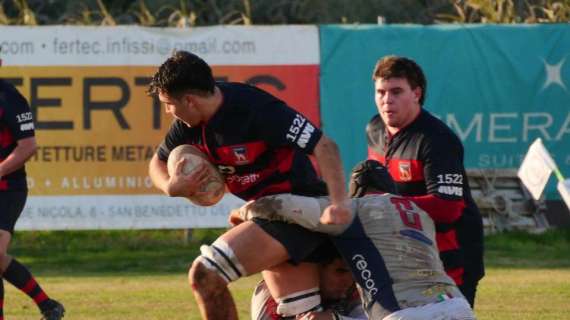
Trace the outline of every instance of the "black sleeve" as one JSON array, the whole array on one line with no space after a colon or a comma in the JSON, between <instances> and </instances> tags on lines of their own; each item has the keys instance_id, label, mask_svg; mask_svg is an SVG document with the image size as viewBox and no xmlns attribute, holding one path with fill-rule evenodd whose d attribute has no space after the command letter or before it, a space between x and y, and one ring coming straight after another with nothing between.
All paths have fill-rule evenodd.
<instances>
[{"instance_id":1,"label":"black sleeve","mask_svg":"<svg viewBox=\"0 0 570 320\"><path fill-rule=\"evenodd\" d=\"M322 131L318 128L304 116L290 107L280 100L276 100L271 103L265 105L257 111L254 119L254 123L260 135L269 145L277 147L287 145L307 154L312 154L316 145L322 136Z\"/></svg>"},{"instance_id":2,"label":"black sleeve","mask_svg":"<svg viewBox=\"0 0 570 320\"><path fill-rule=\"evenodd\" d=\"M463 147L459 139L451 132L443 132L443 133L426 138L420 150L421 156L420 158L424 160L424 173L427 191L428 194L436 195L447 200L463 200L463 188L466 178L463 163Z\"/></svg>"},{"instance_id":3,"label":"black sleeve","mask_svg":"<svg viewBox=\"0 0 570 320\"><path fill-rule=\"evenodd\" d=\"M7 90L5 93L5 98L2 102L3 113L1 116L4 122L9 129L15 141L31 137L35 135L35 128L32 113L28 104L24 97L14 88L13 90Z\"/></svg>"},{"instance_id":4,"label":"black sleeve","mask_svg":"<svg viewBox=\"0 0 570 320\"><path fill-rule=\"evenodd\" d=\"M171 151L178 146L182 144L188 144L191 140L188 133L195 130L200 128L194 128L191 130L181 121L175 120L172 124L164 139L159 146L157 150L158 159L166 162Z\"/></svg>"}]
</instances>

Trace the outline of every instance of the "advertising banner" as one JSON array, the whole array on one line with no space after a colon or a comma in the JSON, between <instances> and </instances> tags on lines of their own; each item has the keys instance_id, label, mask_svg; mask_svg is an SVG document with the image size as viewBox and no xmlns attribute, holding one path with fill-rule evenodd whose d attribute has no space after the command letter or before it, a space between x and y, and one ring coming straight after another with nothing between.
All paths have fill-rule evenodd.
<instances>
[{"instance_id":1,"label":"advertising banner","mask_svg":"<svg viewBox=\"0 0 570 320\"><path fill-rule=\"evenodd\" d=\"M13 83L29 101L36 124L36 134L39 150L27 165L30 193L28 205L16 228L26 229L107 228L150 228L154 224L158 227L179 227L226 226L226 219L215 218L220 209L239 204L237 198L226 198L216 207L206 209L195 207L185 200L169 199L154 188L147 174L148 163L172 121L171 117L166 115L157 99L147 96L145 91L157 67L175 50L187 50L198 54L211 65L217 80L245 82L259 87L277 96L319 124L318 92L319 56L317 26L249 27L239 26L184 29L167 29L132 27L56 27L0 27L1 55L4 63L0 71L0 77ZM169 212L182 205L184 213L170 223L161 215L145 215L142 223L137 216L111 216L114 208L122 207L125 211ZM79 210L82 214L55 214L57 219L37 220L41 212L73 212ZM194 212L210 212L196 221Z\"/></svg>"},{"instance_id":2,"label":"advertising banner","mask_svg":"<svg viewBox=\"0 0 570 320\"><path fill-rule=\"evenodd\" d=\"M531 143L537 138L541 138L545 146L551 153L562 173L570 173L570 62L570 28L565 24L544 25L454 25L420 26L410 25L326 26L320 27L321 51L321 98L323 129L339 143L347 170L366 157L365 125L377 111L374 102L374 86L372 80L372 71L379 58L388 55L399 55L412 58L422 66L428 81L425 108L442 119L457 133L465 147L465 163L467 168L518 168ZM551 182L546 190L548 199L559 199L555 183Z\"/></svg>"}]
</instances>

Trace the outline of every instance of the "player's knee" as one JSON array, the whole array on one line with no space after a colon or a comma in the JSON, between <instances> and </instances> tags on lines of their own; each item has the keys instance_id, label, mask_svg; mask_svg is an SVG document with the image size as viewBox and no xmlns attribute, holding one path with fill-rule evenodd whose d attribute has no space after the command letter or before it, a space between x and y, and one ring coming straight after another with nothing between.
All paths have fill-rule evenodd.
<instances>
[{"instance_id":1,"label":"player's knee","mask_svg":"<svg viewBox=\"0 0 570 320\"><path fill-rule=\"evenodd\" d=\"M192 287L202 286L206 285L210 286L214 283L224 285L236 280L243 276L247 275L243 267L235 255L233 251L225 241L218 239L210 246L203 245L200 249L202 254L195 259L189 272L189 280Z\"/></svg>"},{"instance_id":2,"label":"player's knee","mask_svg":"<svg viewBox=\"0 0 570 320\"><path fill-rule=\"evenodd\" d=\"M311 311L317 311L321 310L321 299L318 287L298 292L276 299L278 304L277 309L278 314L284 317L291 317L305 313Z\"/></svg>"},{"instance_id":3,"label":"player's knee","mask_svg":"<svg viewBox=\"0 0 570 320\"><path fill-rule=\"evenodd\" d=\"M216 286L220 285L224 285L223 281L212 271L204 266L199 256L198 258L193 261L192 265L189 270L188 277L189 283L191 287L195 290L202 291L208 291L211 289L215 289Z\"/></svg>"}]
</instances>

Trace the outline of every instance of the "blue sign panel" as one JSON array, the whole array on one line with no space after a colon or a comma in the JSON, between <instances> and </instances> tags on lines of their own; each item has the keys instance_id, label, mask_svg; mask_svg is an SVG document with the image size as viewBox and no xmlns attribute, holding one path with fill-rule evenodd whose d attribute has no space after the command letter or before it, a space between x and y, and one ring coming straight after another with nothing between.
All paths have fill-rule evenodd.
<instances>
[{"instance_id":1,"label":"blue sign panel","mask_svg":"<svg viewBox=\"0 0 570 320\"><path fill-rule=\"evenodd\" d=\"M321 107L323 128L340 146L346 171L366 156L365 125L376 112L373 88L372 71L378 59L387 55L399 55L412 58L422 66L428 80L425 108L442 119L458 134L465 146L465 163L467 168L518 168L529 146L539 136L564 174L570 175L570 25L554 25L456 25L430 26L399 25L377 26L320 26L321 52ZM547 198L559 198L551 180Z\"/></svg>"}]
</instances>

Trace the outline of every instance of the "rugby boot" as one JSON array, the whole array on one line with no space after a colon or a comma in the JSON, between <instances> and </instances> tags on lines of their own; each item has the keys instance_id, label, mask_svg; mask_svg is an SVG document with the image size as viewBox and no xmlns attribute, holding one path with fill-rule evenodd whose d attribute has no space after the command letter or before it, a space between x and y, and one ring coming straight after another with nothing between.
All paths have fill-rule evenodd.
<instances>
[{"instance_id":1,"label":"rugby boot","mask_svg":"<svg viewBox=\"0 0 570 320\"><path fill-rule=\"evenodd\" d=\"M63 305L57 301L52 299L50 299L47 304L41 311L42 315L43 315L42 320L59 320L63 318L64 317L65 309Z\"/></svg>"}]
</instances>

